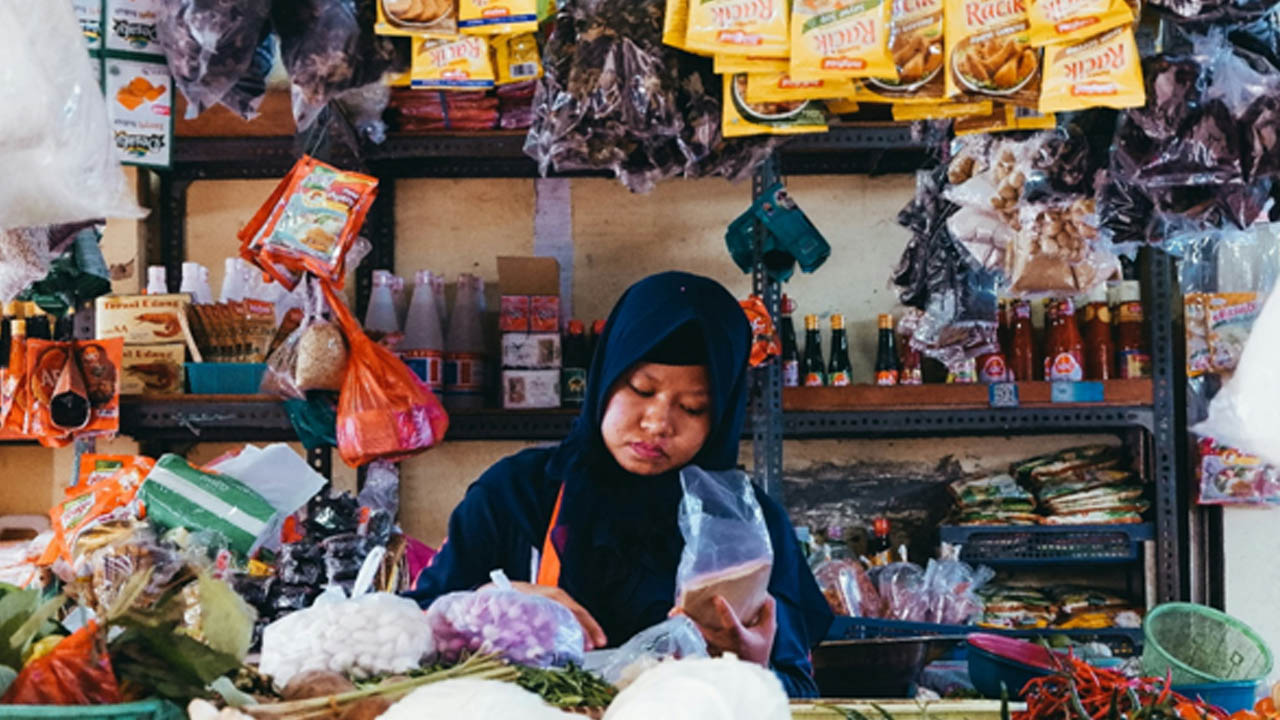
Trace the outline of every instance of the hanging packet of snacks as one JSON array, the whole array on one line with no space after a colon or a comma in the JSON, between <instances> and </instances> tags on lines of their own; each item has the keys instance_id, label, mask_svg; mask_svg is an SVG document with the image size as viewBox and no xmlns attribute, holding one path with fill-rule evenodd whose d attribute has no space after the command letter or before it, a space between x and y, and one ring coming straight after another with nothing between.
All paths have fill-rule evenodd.
<instances>
[{"instance_id":1,"label":"hanging packet of snacks","mask_svg":"<svg viewBox=\"0 0 1280 720\"><path fill-rule=\"evenodd\" d=\"M1219 443L1210 437L1201 437L1198 444L1200 459L1198 470L1200 481L1199 504L1240 505L1280 504L1280 469L1265 463L1259 457Z\"/></svg>"},{"instance_id":2,"label":"hanging packet of snacks","mask_svg":"<svg viewBox=\"0 0 1280 720\"><path fill-rule=\"evenodd\" d=\"M790 61L788 57L767 57L740 55L716 55L713 59L713 70L715 74L724 75L730 75L740 73L759 74L780 73L789 71Z\"/></svg>"},{"instance_id":3,"label":"hanging packet of snacks","mask_svg":"<svg viewBox=\"0 0 1280 720\"><path fill-rule=\"evenodd\" d=\"M892 108L892 116L895 121L906 122L921 120L952 119L980 116L986 116L992 113L993 107L990 101L972 102L904 103L893 103Z\"/></svg>"},{"instance_id":4,"label":"hanging packet of snacks","mask_svg":"<svg viewBox=\"0 0 1280 720\"><path fill-rule=\"evenodd\" d=\"M537 0L458 0L458 28L461 33L473 35L491 35L529 33L537 31Z\"/></svg>"},{"instance_id":5,"label":"hanging packet of snacks","mask_svg":"<svg viewBox=\"0 0 1280 720\"><path fill-rule=\"evenodd\" d=\"M488 43L482 38L471 36L463 36L452 39L413 38L412 67L412 87L416 89L461 90L491 89L495 84L495 76L490 56Z\"/></svg>"},{"instance_id":6,"label":"hanging packet of snacks","mask_svg":"<svg viewBox=\"0 0 1280 720\"><path fill-rule=\"evenodd\" d=\"M690 51L686 45L689 16L689 0L665 0L665 8L663 16L662 37L663 44L682 50Z\"/></svg>"},{"instance_id":7,"label":"hanging packet of snacks","mask_svg":"<svg viewBox=\"0 0 1280 720\"><path fill-rule=\"evenodd\" d=\"M822 106L810 101L792 101L751 104L745 99L748 77L745 73L732 76L723 76L724 91L722 133L725 138L755 135L781 135L825 132L828 128Z\"/></svg>"},{"instance_id":8,"label":"hanging packet of snacks","mask_svg":"<svg viewBox=\"0 0 1280 720\"><path fill-rule=\"evenodd\" d=\"M1228 293L1207 293L1203 295L1205 323L1209 362L1211 370L1218 373L1231 373L1236 369L1255 322L1261 310L1262 300L1257 292L1232 292Z\"/></svg>"},{"instance_id":9,"label":"hanging packet of snacks","mask_svg":"<svg viewBox=\"0 0 1280 720\"><path fill-rule=\"evenodd\" d=\"M822 80L796 81L785 71L776 73L762 74L747 73L747 85L745 97L748 103L754 104L833 99L848 96L852 90L852 80Z\"/></svg>"},{"instance_id":10,"label":"hanging packet of snacks","mask_svg":"<svg viewBox=\"0 0 1280 720\"><path fill-rule=\"evenodd\" d=\"M542 76L543 71L536 36L530 32L525 34L496 36L492 39L495 67L495 84L499 86L517 83L536 79Z\"/></svg>"},{"instance_id":11,"label":"hanging packet of snacks","mask_svg":"<svg viewBox=\"0 0 1280 720\"><path fill-rule=\"evenodd\" d=\"M1031 43L1033 47L1079 42L1133 22L1135 18L1134 13L1127 0L1027 0L1030 25Z\"/></svg>"},{"instance_id":12,"label":"hanging packet of snacks","mask_svg":"<svg viewBox=\"0 0 1280 720\"><path fill-rule=\"evenodd\" d=\"M784 56L790 51L790 40L788 34L788 3L784 0L689 0L688 24L683 50L713 56L719 54L729 55Z\"/></svg>"},{"instance_id":13,"label":"hanging packet of snacks","mask_svg":"<svg viewBox=\"0 0 1280 720\"><path fill-rule=\"evenodd\" d=\"M937 104L947 96L944 72L944 0L900 0L893 3L889 33L889 46L898 75L896 80L873 77L858 81L866 100L879 102Z\"/></svg>"},{"instance_id":14,"label":"hanging packet of snacks","mask_svg":"<svg viewBox=\"0 0 1280 720\"><path fill-rule=\"evenodd\" d=\"M1024 0L947 0L944 13L946 53L946 93L948 97L969 97L986 98L1023 106L1036 107L1040 92L1040 53L1030 45L1029 21Z\"/></svg>"},{"instance_id":15,"label":"hanging packet of snacks","mask_svg":"<svg viewBox=\"0 0 1280 720\"><path fill-rule=\"evenodd\" d=\"M291 291L304 271L328 280L341 290L346 274L348 256L356 242L358 232L376 196L378 180L370 176L342 170L304 155L240 233L242 257L260 267Z\"/></svg>"},{"instance_id":16,"label":"hanging packet of snacks","mask_svg":"<svg viewBox=\"0 0 1280 720\"><path fill-rule=\"evenodd\" d=\"M1043 113L1072 111L1094 107L1106 107L1120 109L1144 106L1145 92L1137 44L1132 25L1125 25L1080 42L1049 45L1044 48L1044 76L1038 111Z\"/></svg>"},{"instance_id":17,"label":"hanging packet of snacks","mask_svg":"<svg viewBox=\"0 0 1280 720\"><path fill-rule=\"evenodd\" d=\"M1017 239L1008 252L1008 293L1019 296L1073 296L1086 294L1120 272L1119 260L1100 240L1093 198L1075 197L1040 203L1026 203L1020 207Z\"/></svg>"},{"instance_id":18,"label":"hanging packet of snacks","mask_svg":"<svg viewBox=\"0 0 1280 720\"><path fill-rule=\"evenodd\" d=\"M1208 336L1208 326L1206 320L1206 293L1192 292L1184 295L1184 319L1188 378L1194 378L1212 371Z\"/></svg>"},{"instance_id":19,"label":"hanging packet of snacks","mask_svg":"<svg viewBox=\"0 0 1280 720\"><path fill-rule=\"evenodd\" d=\"M999 103L995 103L991 112L955 119L954 132L957 137L979 134L1036 130L1048 130L1056 127L1056 115L1052 113L1042 113L1035 109Z\"/></svg>"},{"instance_id":20,"label":"hanging packet of snacks","mask_svg":"<svg viewBox=\"0 0 1280 720\"><path fill-rule=\"evenodd\" d=\"M120 379L124 342L122 338L92 341L60 342L30 339L26 341L27 431L47 447L65 447L76 437L90 437L115 434L119 429L119 409Z\"/></svg>"},{"instance_id":21,"label":"hanging packet of snacks","mask_svg":"<svg viewBox=\"0 0 1280 720\"><path fill-rule=\"evenodd\" d=\"M898 82L898 72L889 48L889 31L892 9L890 0L862 0L850 3L839 0L798 0L792 5L790 73L796 80L862 78L882 78Z\"/></svg>"},{"instance_id":22,"label":"hanging packet of snacks","mask_svg":"<svg viewBox=\"0 0 1280 720\"><path fill-rule=\"evenodd\" d=\"M377 15L375 30L377 34L387 36L455 37L458 32L458 14L455 0L377 0Z\"/></svg>"},{"instance_id":23,"label":"hanging packet of snacks","mask_svg":"<svg viewBox=\"0 0 1280 720\"><path fill-rule=\"evenodd\" d=\"M860 106L856 101L849 99L837 99L833 100L828 100L824 102L827 112L832 115L849 115L859 112Z\"/></svg>"}]
</instances>

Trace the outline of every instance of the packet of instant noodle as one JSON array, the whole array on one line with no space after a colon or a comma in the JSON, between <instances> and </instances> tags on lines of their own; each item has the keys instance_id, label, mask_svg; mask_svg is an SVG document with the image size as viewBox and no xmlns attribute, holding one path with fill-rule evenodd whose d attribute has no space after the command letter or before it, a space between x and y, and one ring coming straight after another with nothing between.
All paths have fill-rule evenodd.
<instances>
[{"instance_id":1,"label":"packet of instant noodle","mask_svg":"<svg viewBox=\"0 0 1280 720\"><path fill-rule=\"evenodd\" d=\"M722 133L725 138L758 135L780 135L825 132L828 128L821 104L810 101L795 101L768 103L748 103L745 98L748 79L746 73L723 77L724 96L722 114Z\"/></svg>"},{"instance_id":2,"label":"packet of instant noodle","mask_svg":"<svg viewBox=\"0 0 1280 720\"><path fill-rule=\"evenodd\" d=\"M537 30L537 0L458 0L458 29L462 34L483 35L514 34L534 32Z\"/></svg>"},{"instance_id":3,"label":"packet of instant noodle","mask_svg":"<svg viewBox=\"0 0 1280 720\"><path fill-rule=\"evenodd\" d=\"M1134 13L1126 0L1027 0L1030 25L1031 45L1036 47L1082 41L1134 21Z\"/></svg>"},{"instance_id":4,"label":"packet of instant noodle","mask_svg":"<svg viewBox=\"0 0 1280 720\"><path fill-rule=\"evenodd\" d=\"M489 52L489 44L482 38L471 36L462 36L452 39L412 38L412 87L416 89L461 90L485 89L494 87L496 80Z\"/></svg>"},{"instance_id":5,"label":"packet of instant noodle","mask_svg":"<svg viewBox=\"0 0 1280 720\"><path fill-rule=\"evenodd\" d=\"M788 31L788 3L784 0L690 0L688 4L689 13L684 49L691 52L709 55L785 56L790 50Z\"/></svg>"},{"instance_id":6,"label":"packet of instant noodle","mask_svg":"<svg viewBox=\"0 0 1280 720\"><path fill-rule=\"evenodd\" d=\"M1106 107L1120 109L1144 106L1145 90L1136 39L1130 24L1074 44L1050 45L1044 48L1044 76L1039 105L1041 113L1078 110L1093 107Z\"/></svg>"},{"instance_id":7,"label":"packet of instant noodle","mask_svg":"<svg viewBox=\"0 0 1280 720\"><path fill-rule=\"evenodd\" d=\"M985 99L1036 108L1040 93L1040 52L1030 45L1029 20L1024 0L945 0L946 94L950 98Z\"/></svg>"},{"instance_id":8,"label":"packet of instant noodle","mask_svg":"<svg viewBox=\"0 0 1280 720\"><path fill-rule=\"evenodd\" d=\"M833 99L850 96L852 89L852 80L821 80L799 81L793 80L786 71L766 74L748 73L745 99L751 104Z\"/></svg>"},{"instance_id":9,"label":"packet of instant noodle","mask_svg":"<svg viewBox=\"0 0 1280 720\"><path fill-rule=\"evenodd\" d=\"M891 0L863 0L851 3L840 0L796 0L792 6L790 72L796 80L860 78L876 77L898 82L898 72L889 49L889 29L891 18Z\"/></svg>"}]
</instances>

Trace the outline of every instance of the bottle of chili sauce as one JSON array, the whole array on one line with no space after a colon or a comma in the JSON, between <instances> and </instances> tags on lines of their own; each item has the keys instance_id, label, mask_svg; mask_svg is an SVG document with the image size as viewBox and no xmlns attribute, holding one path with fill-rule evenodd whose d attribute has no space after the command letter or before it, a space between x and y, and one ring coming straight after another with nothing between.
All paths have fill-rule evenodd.
<instances>
[{"instance_id":1,"label":"bottle of chili sauce","mask_svg":"<svg viewBox=\"0 0 1280 720\"><path fill-rule=\"evenodd\" d=\"M1117 362L1117 377L1125 379L1150 377L1150 356L1147 349L1145 335L1144 309L1141 300L1141 289L1139 281L1123 281L1118 288L1118 303L1114 317L1115 325L1115 339Z\"/></svg>"},{"instance_id":2,"label":"bottle of chili sauce","mask_svg":"<svg viewBox=\"0 0 1280 720\"><path fill-rule=\"evenodd\" d=\"M1083 343L1076 320L1074 302L1070 299L1062 299L1052 306L1054 310L1050 334L1046 342L1046 357L1045 375L1047 380L1056 381L1079 381L1083 379L1084 373Z\"/></svg>"},{"instance_id":3,"label":"bottle of chili sauce","mask_svg":"<svg viewBox=\"0 0 1280 720\"><path fill-rule=\"evenodd\" d=\"M1012 301L1010 309L1011 323L1008 356L1011 380L1030 381L1035 379L1035 354L1030 302L1023 300Z\"/></svg>"},{"instance_id":4,"label":"bottle of chili sauce","mask_svg":"<svg viewBox=\"0 0 1280 720\"><path fill-rule=\"evenodd\" d=\"M1107 300L1107 293L1105 285L1101 285L1089 294L1081 313L1085 352L1085 377L1090 380L1107 380L1115 377L1114 362L1114 346L1112 340L1111 312Z\"/></svg>"}]
</instances>

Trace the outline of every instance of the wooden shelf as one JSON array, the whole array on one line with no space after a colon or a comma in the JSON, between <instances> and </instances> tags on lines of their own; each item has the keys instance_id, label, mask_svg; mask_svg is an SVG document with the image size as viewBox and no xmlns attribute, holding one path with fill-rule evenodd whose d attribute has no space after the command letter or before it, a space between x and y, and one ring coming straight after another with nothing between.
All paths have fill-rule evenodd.
<instances>
[{"instance_id":1,"label":"wooden shelf","mask_svg":"<svg viewBox=\"0 0 1280 720\"><path fill-rule=\"evenodd\" d=\"M783 394L783 412L898 411L935 410L974 410L990 408L988 385L981 384L928 384L913 386L893 386L857 385L840 388L786 388ZM1051 401L1052 382L1018 382L1019 408L1118 407L1149 406L1153 403L1153 382L1149 379L1104 381L1104 401L1100 403L1055 403Z\"/></svg>"}]
</instances>

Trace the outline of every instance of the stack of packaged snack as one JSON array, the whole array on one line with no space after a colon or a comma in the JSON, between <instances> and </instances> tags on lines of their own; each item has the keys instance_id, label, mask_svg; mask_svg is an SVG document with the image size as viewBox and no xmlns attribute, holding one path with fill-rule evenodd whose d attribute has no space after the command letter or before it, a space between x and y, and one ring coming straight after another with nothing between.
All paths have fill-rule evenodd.
<instances>
[{"instance_id":1,"label":"stack of packaged snack","mask_svg":"<svg viewBox=\"0 0 1280 720\"><path fill-rule=\"evenodd\" d=\"M1033 587L991 583L979 591L984 603L984 612L978 624L984 627L1012 630L1031 630L1049 628L1076 630L1114 628L1141 628L1144 611L1138 605L1116 593L1098 588L1064 585L1042 589Z\"/></svg>"}]
</instances>

